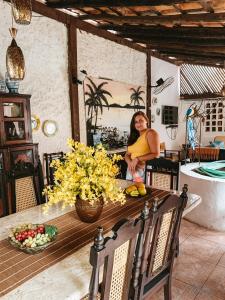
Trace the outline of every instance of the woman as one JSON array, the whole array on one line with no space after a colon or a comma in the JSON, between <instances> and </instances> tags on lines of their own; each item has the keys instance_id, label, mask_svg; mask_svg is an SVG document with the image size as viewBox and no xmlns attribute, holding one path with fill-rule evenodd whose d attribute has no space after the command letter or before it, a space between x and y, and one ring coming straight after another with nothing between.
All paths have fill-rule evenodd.
<instances>
[{"instance_id":1,"label":"woman","mask_svg":"<svg viewBox=\"0 0 225 300\"><path fill-rule=\"evenodd\" d=\"M126 179L136 181L144 181L145 169L145 161L153 159L160 155L160 145L158 133L154 130L148 128L149 122L148 118L144 112L138 111L133 116L131 120L130 129L130 135L128 141L128 147L127 151L125 155L125 160L128 166L127 172Z\"/></svg>"}]
</instances>

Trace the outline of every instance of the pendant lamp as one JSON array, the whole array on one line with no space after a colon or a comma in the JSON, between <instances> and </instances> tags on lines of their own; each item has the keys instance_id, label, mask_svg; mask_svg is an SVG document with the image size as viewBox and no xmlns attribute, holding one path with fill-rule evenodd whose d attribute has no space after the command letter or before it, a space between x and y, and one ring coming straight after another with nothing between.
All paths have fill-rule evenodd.
<instances>
[{"instance_id":1,"label":"pendant lamp","mask_svg":"<svg viewBox=\"0 0 225 300\"><path fill-rule=\"evenodd\" d=\"M9 30L12 37L12 41L10 46L8 47L6 55L6 66L9 77L14 80L23 80L25 75L25 63L23 54L21 48L17 46L17 44L15 38L17 33L17 29L12 27Z\"/></svg>"},{"instance_id":2,"label":"pendant lamp","mask_svg":"<svg viewBox=\"0 0 225 300\"><path fill-rule=\"evenodd\" d=\"M31 21L32 15L32 7L31 0L11 0L12 8L12 12L15 22L19 24L25 25L29 25Z\"/></svg>"}]
</instances>

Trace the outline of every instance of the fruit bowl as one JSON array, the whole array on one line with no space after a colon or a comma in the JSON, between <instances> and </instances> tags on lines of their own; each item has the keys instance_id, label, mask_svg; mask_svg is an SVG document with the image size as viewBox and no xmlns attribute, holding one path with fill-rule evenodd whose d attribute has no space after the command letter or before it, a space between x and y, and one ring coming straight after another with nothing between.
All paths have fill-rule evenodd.
<instances>
[{"instance_id":1,"label":"fruit bowl","mask_svg":"<svg viewBox=\"0 0 225 300\"><path fill-rule=\"evenodd\" d=\"M128 197L139 198L143 197L151 192L150 188L146 188L144 183L140 183L138 182L136 183L135 183L129 186L125 189L125 192Z\"/></svg>"},{"instance_id":2,"label":"fruit bowl","mask_svg":"<svg viewBox=\"0 0 225 300\"><path fill-rule=\"evenodd\" d=\"M47 248L49 245L53 243L56 237L58 232L57 227L53 225L35 224L23 224L16 227L12 228L9 234L8 239L9 243L16 248L26 253L31 254L35 254L40 252Z\"/></svg>"}]
</instances>

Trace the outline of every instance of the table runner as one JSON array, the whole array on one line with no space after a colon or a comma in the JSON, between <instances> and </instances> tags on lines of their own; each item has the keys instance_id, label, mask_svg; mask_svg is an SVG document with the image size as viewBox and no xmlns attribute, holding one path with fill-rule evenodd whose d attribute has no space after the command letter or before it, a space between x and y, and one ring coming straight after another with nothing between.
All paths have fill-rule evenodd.
<instances>
[{"instance_id":1,"label":"table runner","mask_svg":"<svg viewBox=\"0 0 225 300\"><path fill-rule=\"evenodd\" d=\"M144 201L149 200L151 201L155 196L161 199L168 195L169 191L164 191L152 189L151 195L147 195L138 199L128 198L126 204L122 206L119 204L110 204L104 207L102 214L99 220L91 224L85 223L79 220L75 212L70 212L65 214L46 223L58 226L59 232L56 241L45 250L39 254L31 255L24 253L12 247L7 240L0 241L0 296L6 294L29 279L78 250L92 241L96 232L96 228L100 225L104 228L104 232L109 231L115 223L121 219L126 217L133 218L139 215L144 205Z\"/></svg>"}]
</instances>

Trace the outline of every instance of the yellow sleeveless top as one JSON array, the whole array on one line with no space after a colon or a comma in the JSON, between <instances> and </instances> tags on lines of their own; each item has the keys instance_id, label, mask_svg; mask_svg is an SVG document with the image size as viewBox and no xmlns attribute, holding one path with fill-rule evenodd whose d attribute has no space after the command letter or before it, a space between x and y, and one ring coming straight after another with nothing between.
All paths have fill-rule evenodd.
<instances>
[{"instance_id":1,"label":"yellow sleeveless top","mask_svg":"<svg viewBox=\"0 0 225 300\"><path fill-rule=\"evenodd\" d=\"M133 159L137 157L142 156L151 152L149 147L148 142L146 138L146 135L148 131L147 129L137 140L135 143L129 146L128 147L128 151L131 155L131 159Z\"/></svg>"}]
</instances>

